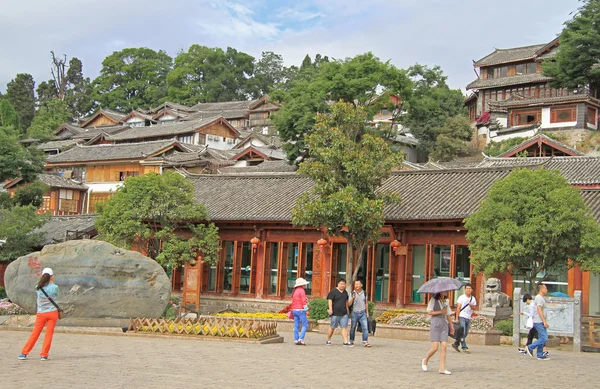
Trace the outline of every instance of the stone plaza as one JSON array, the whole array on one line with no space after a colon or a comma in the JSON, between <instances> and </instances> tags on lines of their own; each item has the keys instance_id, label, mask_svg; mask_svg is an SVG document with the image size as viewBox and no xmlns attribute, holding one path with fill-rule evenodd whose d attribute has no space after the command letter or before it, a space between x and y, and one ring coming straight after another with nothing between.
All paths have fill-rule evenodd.
<instances>
[{"instance_id":1,"label":"stone plaza","mask_svg":"<svg viewBox=\"0 0 600 389\"><path fill-rule=\"evenodd\" d=\"M447 368L453 372L451 376L438 375L439 353L431 359L428 373L421 371L421 361L430 346L430 342L398 340L371 337L372 348L359 347L343 348L339 335L333 338L333 346L325 346L326 335L311 332L307 337L307 346L296 346L291 340L291 333L281 333L286 342L275 344L260 344L218 340L186 339L157 335L139 335L108 330L94 329L85 334L75 332L67 333L57 328L48 362L40 362L39 355L42 337L25 362L16 359L29 334L29 329L0 331L0 387L5 389L50 387L67 388L268 388L284 387L305 388L482 388L557 387L597 388L600 381L600 353L577 353L550 348L551 361L541 361L519 354L513 346L484 346L472 345L470 354L460 354L448 347Z\"/></svg>"}]
</instances>

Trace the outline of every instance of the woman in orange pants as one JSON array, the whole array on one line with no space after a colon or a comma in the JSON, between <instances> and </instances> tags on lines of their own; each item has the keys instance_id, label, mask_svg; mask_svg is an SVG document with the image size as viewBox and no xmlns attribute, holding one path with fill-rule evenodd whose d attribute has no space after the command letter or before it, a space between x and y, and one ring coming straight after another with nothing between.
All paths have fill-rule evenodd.
<instances>
[{"instance_id":1,"label":"woman in orange pants","mask_svg":"<svg viewBox=\"0 0 600 389\"><path fill-rule=\"evenodd\" d=\"M29 353L35 345L45 325L46 327L46 332L40 355L42 361L47 361L50 349L55 326L59 317L59 313L57 309L43 293L42 288L54 301L58 295L59 291L58 285L54 284L53 270L49 268L45 268L36 287L37 297L37 310L36 321L33 330L18 359L22 360L26 360Z\"/></svg>"}]
</instances>

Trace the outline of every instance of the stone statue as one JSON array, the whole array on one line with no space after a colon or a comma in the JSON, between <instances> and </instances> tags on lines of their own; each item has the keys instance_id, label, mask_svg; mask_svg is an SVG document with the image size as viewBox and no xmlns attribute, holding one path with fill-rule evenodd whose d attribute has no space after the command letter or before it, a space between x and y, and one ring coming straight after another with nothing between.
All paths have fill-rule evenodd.
<instances>
[{"instance_id":1,"label":"stone statue","mask_svg":"<svg viewBox=\"0 0 600 389\"><path fill-rule=\"evenodd\" d=\"M486 284L486 288L485 299L484 307L491 307L498 308L509 307L510 303L510 299L509 296L501 291L501 281L497 278L489 278Z\"/></svg>"}]
</instances>

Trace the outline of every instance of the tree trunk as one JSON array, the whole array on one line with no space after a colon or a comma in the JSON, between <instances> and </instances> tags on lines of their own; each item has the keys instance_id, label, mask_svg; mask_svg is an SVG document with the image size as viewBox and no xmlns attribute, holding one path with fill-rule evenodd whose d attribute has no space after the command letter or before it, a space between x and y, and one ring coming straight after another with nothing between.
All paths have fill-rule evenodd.
<instances>
[{"instance_id":1,"label":"tree trunk","mask_svg":"<svg viewBox=\"0 0 600 389\"><path fill-rule=\"evenodd\" d=\"M357 260L356 267L353 272L352 277L353 281L357 279L358 273L363 263L364 257L363 259L364 249L366 245L365 243L362 243L358 245L357 250ZM366 275L366 270L365 273Z\"/></svg>"},{"instance_id":2,"label":"tree trunk","mask_svg":"<svg viewBox=\"0 0 600 389\"><path fill-rule=\"evenodd\" d=\"M347 260L346 279L347 287L350 287L350 291L352 288L354 268L353 263L354 263L353 258L354 260L354 245L352 240L349 235L348 237L347 235L347 255L346 262Z\"/></svg>"}]
</instances>

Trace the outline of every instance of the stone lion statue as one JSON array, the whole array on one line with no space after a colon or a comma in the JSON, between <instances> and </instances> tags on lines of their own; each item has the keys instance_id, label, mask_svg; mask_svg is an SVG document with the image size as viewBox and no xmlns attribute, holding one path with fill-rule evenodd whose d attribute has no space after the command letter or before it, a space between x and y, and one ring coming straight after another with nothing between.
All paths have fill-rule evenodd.
<instances>
[{"instance_id":1,"label":"stone lion statue","mask_svg":"<svg viewBox=\"0 0 600 389\"><path fill-rule=\"evenodd\" d=\"M501 281L497 278L490 278L487 280L486 287L485 300L484 307L496 307L500 308L505 307L509 307L510 303L510 299L509 296L501 291Z\"/></svg>"}]
</instances>

